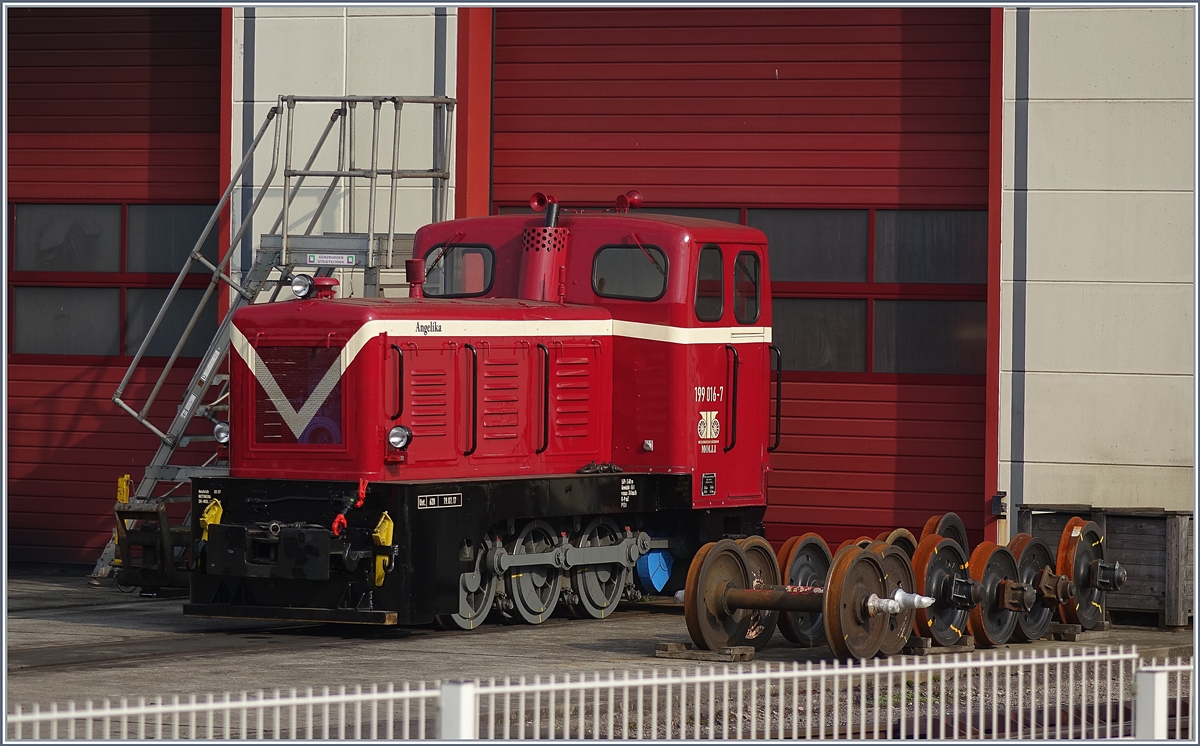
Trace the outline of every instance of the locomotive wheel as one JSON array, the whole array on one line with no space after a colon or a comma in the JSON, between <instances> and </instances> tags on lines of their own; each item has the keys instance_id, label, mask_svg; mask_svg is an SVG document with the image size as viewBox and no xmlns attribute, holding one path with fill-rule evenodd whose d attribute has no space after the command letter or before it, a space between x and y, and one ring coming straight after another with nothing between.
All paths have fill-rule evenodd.
<instances>
[{"instance_id":1,"label":"locomotive wheel","mask_svg":"<svg viewBox=\"0 0 1200 746\"><path fill-rule=\"evenodd\" d=\"M983 586L983 598L980 604L970 610L968 624L977 646L985 648L1003 644L1009 640L1016 628L1018 613L1000 606L1001 580L1020 581L1020 575L1016 560L1010 550L985 540L973 552L970 559L970 576Z\"/></svg>"},{"instance_id":2,"label":"locomotive wheel","mask_svg":"<svg viewBox=\"0 0 1200 746\"><path fill-rule=\"evenodd\" d=\"M968 561L958 543L935 534L924 536L919 544L913 558L913 568L917 592L937 599L933 606L915 611L914 629L919 636L930 637L940 646L954 645L967 630L968 611L954 607L946 602L944 587L955 577L968 579Z\"/></svg>"},{"instance_id":3,"label":"locomotive wheel","mask_svg":"<svg viewBox=\"0 0 1200 746\"><path fill-rule=\"evenodd\" d=\"M1056 562L1056 572L1065 575L1075 584L1076 594L1073 600L1059 606L1060 616L1065 623L1078 624L1084 629L1091 629L1104 619L1105 592L1089 583L1090 565L1093 560L1104 560L1103 537L1097 524L1077 516L1071 518L1065 526L1059 541Z\"/></svg>"},{"instance_id":4,"label":"locomotive wheel","mask_svg":"<svg viewBox=\"0 0 1200 746\"><path fill-rule=\"evenodd\" d=\"M879 556L883 565L886 596L890 597L898 589L908 593L915 593L915 579L910 558L900 547L876 540L867 548ZM912 632L916 609L909 608L888 617L887 630L881 642L879 652L885 655L894 655L901 652Z\"/></svg>"},{"instance_id":5,"label":"locomotive wheel","mask_svg":"<svg viewBox=\"0 0 1200 746\"><path fill-rule=\"evenodd\" d=\"M910 531L904 528L898 528L890 532L885 532L881 534L879 540L902 549L911 561L919 541Z\"/></svg>"},{"instance_id":6,"label":"locomotive wheel","mask_svg":"<svg viewBox=\"0 0 1200 746\"><path fill-rule=\"evenodd\" d=\"M551 616L557 604L563 584L563 576L560 569L547 565L512 567L504 578L506 591L513 604L510 615L529 624L538 624ZM555 532L549 524L541 520L535 520L525 526L507 548L510 554L517 555L552 551L557 544Z\"/></svg>"},{"instance_id":7,"label":"locomotive wheel","mask_svg":"<svg viewBox=\"0 0 1200 746\"><path fill-rule=\"evenodd\" d=\"M486 619L493 605L499 579L485 569L485 557L491 540L486 535L477 547L475 565L473 572L461 574L459 581L459 613L440 615L436 619L445 629L454 629L471 630L481 625Z\"/></svg>"},{"instance_id":8,"label":"locomotive wheel","mask_svg":"<svg viewBox=\"0 0 1200 746\"><path fill-rule=\"evenodd\" d=\"M790 586L815 586L824 587L832 564L832 558L829 548L821 536L810 532L798 537L791 537L780 550L779 561L784 584ZM825 629L822 613L785 611L780 614L778 624L781 633L790 642L806 647L818 646L825 638Z\"/></svg>"},{"instance_id":9,"label":"locomotive wheel","mask_svg":"<svg viewBox=\"0 0 1200 746\"><path fill-rule=\"evenodd\" d=\"M1039 573L1046 567L1055 567L1056 560L1051 554L1047 543L1026 533L1018 533L1009 540L1007 547L1016 559L1021 581L1031 585L1035 584ZM1017 614L1017 623L1011 639L1021 642L1028 642L1040 639L1047 631L1055 616L1056 608L1038 601L1029 612Z\"/></svg>"},{"instance_id":10,"label":"locomotive wheel","mask_svg":"<svg viewBox=\"0 0 1200 746\"><path fill-rule=\"evenodd\" d=\"M751 578L751 587L775 586L780 585L780 571L775 552L767 540L759 536L750 536L737 541L746 555ZM756 610L748 610L750 621L745 634L745 640L733 644L740 645L751 645L757 650L762 650L773 636L778 620L780 612L776 610Z\"/></svg>"},{"instance_id":11,"label":"locomotive wheel","mask_svg":"<svg viewBox=\"0 0 1200 746\"><path fill-rule=\"evenodd\" d=\"M924 540L927 536L935 534L957 542L963 551L964 556L970 556L970 550L965 527L960 517L956 513L950 512L945 514L932 516L926 523L922 531L920 539Z\"/></svg>"},{"instance_id":12,"label":"locomotive wheel","mask_svg":"<svg viewBox=\"0 0 1200 746\"><path fill-rule=\"evenodd\" d=\"M868 550L855 547L839 553L835 559L826 587L823 615L827 641L834 655L842 659L869 659L879 652L881 643L888 630L886 613L871 617L866 610L867 599L873 594L881 598L885 596L884 568L879 556Z\"/></svg>"},{"instance_id":13,"label":"locomotive wheel","mask_svg":"<svg viewBox=\"0 0 1200 746\"><path fill-rule=\"evenodd\" d=\"M684 602L685 620L690 636L699 649L717 650L741 643L750 622L750 614L743 610L729 611L722 600L726 589L744 590L753 587L746 554L734 540L725 539L704 545L692 560L686 581Z\"/></svg>"},{"instance_id":14,"label":"locomotive wheel","mask_svg":"<svg viewBox=\"0 0 1200 746\"><path fill-rule=\"evenodd\" d=\"M610 615L617 607L625 588L628 569L620 563L573 567L569 572L571 586L577 599L570 607L577 617L603 619ZM609 518L596 518L572 543L577 547L602 547L620 543L622 539L618 526Z\"/></svg>"}]
</instances>

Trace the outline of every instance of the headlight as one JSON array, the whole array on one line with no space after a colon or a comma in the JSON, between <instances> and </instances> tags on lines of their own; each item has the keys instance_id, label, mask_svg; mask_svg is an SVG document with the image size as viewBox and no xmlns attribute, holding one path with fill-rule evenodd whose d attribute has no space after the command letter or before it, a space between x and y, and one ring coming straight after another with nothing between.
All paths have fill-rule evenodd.
<instances>
[{"instance_id":1,"label":"headlight","mask_svg":"<svg viewBox=\"0 0 1200 746\"><path fill-rule=\"evenodd\" d=\"M388 442L391 447L395 449L402 449L406 447L410 441L413 433L406 427L401 425L391 429L388 434Z\"/></svg>"},{"instance_id":2,"label":"headlight","mask_svg":"<svg viewBox=\"0 0 1200 746\"><path fill-rule=\"evenodd\" d=\"M311 292L314 285L312 277L302 274L298 274L293 277L291 281L291 290L296 297L302 299L308 296Z\"/></svg>"},{"instance_id":3,"label":"headlight","mask_svg":"<svg viewBox=\"0 0 1200 746\"><path fill-rule=\"evenodd\" d=\"M221 444L225 444L229 443L231 430L230 425L226 422L218 422L214 428L213 434L216 441Z\"/></svg>"}]
</instances>

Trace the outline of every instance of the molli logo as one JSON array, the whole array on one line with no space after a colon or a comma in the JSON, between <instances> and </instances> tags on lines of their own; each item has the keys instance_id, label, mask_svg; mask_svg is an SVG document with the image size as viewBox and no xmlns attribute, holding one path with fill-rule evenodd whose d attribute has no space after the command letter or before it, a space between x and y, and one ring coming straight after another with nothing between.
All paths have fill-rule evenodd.
<instances>
[{"instance_id":1,"label":"molli logo","mask_svg":"<svg viewBox=\"0 0 1200 746\"><path fill-rule=\"evenodd\" d=\"M417 322L415 329L416 333L420 333L426 335L431 332L436 333L442 333L442 328L439 322L431 322L424 324Z\"/></svg>"}]
</instances>

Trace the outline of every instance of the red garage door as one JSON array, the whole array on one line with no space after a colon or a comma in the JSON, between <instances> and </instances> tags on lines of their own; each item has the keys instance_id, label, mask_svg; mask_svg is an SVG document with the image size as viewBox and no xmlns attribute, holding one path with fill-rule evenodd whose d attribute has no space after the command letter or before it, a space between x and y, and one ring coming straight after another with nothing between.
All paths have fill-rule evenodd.
<instances>
[{"instance_id":1,"label":"red garage door","mask_svg":"<svg viewBox=\"0 0 1200 746\"><path fill-rule=\"evenodd\" d=\"M9 8L8 12L8 316L8 543L11 559L93 562L112 533L116 479L124 473L140 479L158 441L109 400L218 197L221 17L219 9L173 9ZM159 418L170 419L192 371L186 363L177 368L159 400ZM152 361L126 392L138 401L157 374ZM157 338L149 354L161 363L174 341ZM185 284L184 294L200 294L204 276ZM202 322L215 329L215 311Z\"/></svg>"},{"instance_id":2,"label":"red garage door","mask_svg":"<svg viewBox=\"0 0 1200 746\"><path fill-rule=\"evenodd\" d=\"M493 207L523 206L533 191L547 191L570 205L604 205L629 188L640 189L648 206L758 225L770 238L776 340L785 355L783 444L773 459L767 535L774 539L814 529L833 542L902 525L917 531L932 512L959 511L976 541L982 537L989 72L989 15L987 9L497 9L495 18Z\"/></svg>"}]
</instances>

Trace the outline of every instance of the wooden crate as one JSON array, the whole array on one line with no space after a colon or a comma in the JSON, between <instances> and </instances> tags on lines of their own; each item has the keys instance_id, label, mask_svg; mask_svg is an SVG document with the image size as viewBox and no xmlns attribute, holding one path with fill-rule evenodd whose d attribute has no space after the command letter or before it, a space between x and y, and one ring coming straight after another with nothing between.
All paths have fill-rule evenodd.
<instances>
[{"instance_id":1,"label":"wooden crate","mask_svg":"<svg viewBox=\"0 0 1200 746\"><path fill-rule=\"evenodd\" d=\"M1142 508L1135 509L1097 508L1086 505L1022 505L1017 507L1017 531L1029 533L1046 541L1055 554L1061 532L1069 519L1077 515L1096 522L1105 538L1105 558L1118 561L1128 570L1128 581L1120 591L1108 594L1107 607L1111 610L1157 612L1164 626L1187 626L1193 613L1194 562L1193 547L1193 515L1189 512Z\"/></svg>"}]
</instances>

